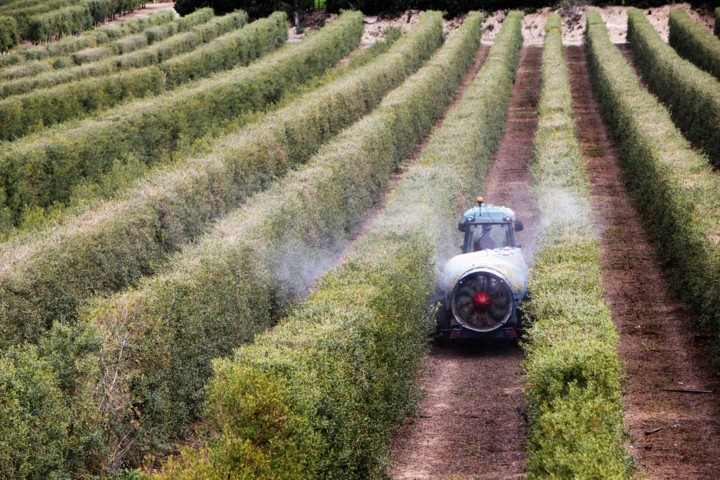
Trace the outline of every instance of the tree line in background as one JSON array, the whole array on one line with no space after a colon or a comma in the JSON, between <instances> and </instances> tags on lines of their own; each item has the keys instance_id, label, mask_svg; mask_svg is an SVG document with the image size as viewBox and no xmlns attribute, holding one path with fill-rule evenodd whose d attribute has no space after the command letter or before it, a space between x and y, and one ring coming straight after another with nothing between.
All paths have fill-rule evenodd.
<instances>
[{"instance_id":1,"label":"tree line in background","mask_svg":"<svg viewBox=\"0 0 720 480\"><path fill-rule=\"evenodd\" d=\"M341 9L359 9L370 15L401 12L410 9L445 11L449 17L473 10L529 9L558 6L558 1L548 0L284 0L176 0L176 9L182 16L202 7L212 7L218 15L240 9L247 11L251 19L268 15L277 10L283 10L289 13L297 12L301 13L324 7L330 12L337 12ZM667 4L669 0L612 0L600 2L576 2L580 4L614 5L633 6L640 8L654 7ZM720 0L690 0L693 7L714 8L720 6Z\"/></svg>"}]
</instances>

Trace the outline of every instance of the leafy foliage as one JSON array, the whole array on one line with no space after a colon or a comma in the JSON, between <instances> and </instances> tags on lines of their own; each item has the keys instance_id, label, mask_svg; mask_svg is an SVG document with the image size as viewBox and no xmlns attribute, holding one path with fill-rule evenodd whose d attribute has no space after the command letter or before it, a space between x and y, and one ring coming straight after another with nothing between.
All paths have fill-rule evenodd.
<instances>
[{"instance_id":1,"label":"leafy foliage","mask_svg":"<svg viewBox=\"0 0 720 480\"><path fill-rule=\"evenodd\" d=\"M85 177L96 178L109 170L116 159L133 153L151 166L164 153L171 153L181 138L197 138L224 120L229 120L242 113L262 108L278 99L283 91L328 68L329 60L338 57L350 48L350 33L347 40L324 53L302 63L293 61L294 52L304 55L314 54L318 43L331 43L334 39L326 35L318 36L319 42L308 42L297 48L288 48L249 68L238 71L240 67L194 85L175 94L165 93L143 103L129 103L100 117L76 124L64 125L50 132L29 136L14 144L0 155L0 188L4 189L7 207L20 219L23 211L35 206L46 208L57 202L66 203L74 187ZM283 13L258 21L258 28L249 28L248 34L253 49L245 55L234 58L241 64L276 49L285 42L287 30ZM36 169L52 170L52 175L46 176ZM330 30L342 32L341 27Z\"/></svg>"},{"instance_id":2,"label":"leafy foliage","mask_svg":"<svg viewBox=\"0 0 720 480\"><path fill-rule=\"evenodd\" d=\"M12 17L0 16L0 53L4 53L6 52L18 44L20 39L18 32L18 28L16 20Z\"/></svg>"},{"instance_id":3,"label":"leafy foliage","mask_svg":"<svg viewBox=\"0 0 720 480\"><path fill-rule=\"evenodd\" d=\"M47 325L57 318L72 317L78 303L93 293L109 289L113 291L156 266L156 260L166 254L174 240L155 230L163 221L152 220L146 225L148 210L157 205L158 209L151 217L162 216L166 208L142 194L138 196L136 192L121 214L102 226L110 230L75 231L73 235L80 234L85 240L74 239L85 247L67 249L64 241L54 244L59 250L42 260L36 257L37 263L23 274L18 271L2 279L4 288L0 294L14 296L9 290L14 290L16 294L33 284L38 288L37 295L30 304L21 299L22 295L2 303L3 322L8 321L7 326L14 324L23 337L37 339ZM360 16L353 13L345 16L332 28L320 33L304 44L304 48L291 48L274 58L266 71L284 63L291 65L298 61L306 70L305 56L313 56L315 70L305 71L312 75L334 64L359 40L361 29ZM194 188L170 176L167 185L168 190L189 188L188 193ZM177 219L183 219L191 213L183 209L181 200L177 205ZM166 224L170 236L180 225L173 220ZM197 195L196 200L201 201L214 194L211 189ZM190 215L196 223L202 220L204 208ZM313 110L317 102L322 104L325 98L312 100L306 108ZM169 205L177 198L174 190L163 203ZM320 122L316 131L323 131L326 127L327 116L325 121ZM140 208L135 202L141 198L150 202ZM198 166L197 176L202 177L209 172ZM36 301L43 302L42 296L51 302L42 307ZM232 155L229 151L224 158L231 164ZM196 235L201 228L201 224L193 226ZM127 262L118 259L127 253ZM334 51L327 48L328 44L336 46ZM207 207L221 208L212 204ZM60 250L66 253L57 255ZM72 271L77 272L66 277ZM113 250L114 245L120 248Z\"/></svg>"},{"instance_id":4,"label":"leafy foliage","mask_svg":"<svg viewBox=\"0 0 720 480\"><path fill-rule=\"evenodd\" d=\"M127 48L127 41L133 44L129 52L115 56L99 62L84 62L84 65L68 68L72 63L60 65L52 71L30 78L23 78L3 83L0 87L0 96L7 97L91 77L97 77L111 74L126 69L152 65L204 43L212 40L217 36L241 27L245 23L246 17L244 13L238 12L221 17L207 16L208 10L195 12L192 18L187 17L183 20L196 20L188 26L182 27L176 23L161 26L170 33L165 41L136 50L134 43L146 43L142 35L124 38L108 46L112 48ZM164 58L160 58L158 52L164 53Z\"/></svg>"},{"instance_id":5,"label":"leafy foliage","mask_svg":"<svg viewBox=\"0 0 720 480\"><path fill-rule=\"evenodd\" d=\"M688 138L702 148L710 158L711 162L720 165L720 81L707 72L701 70L690 62L681 58L675 51L660 38L641 10L631 8L628 12L628 38L634 53L635 62L642 73L643 79L668 107L674 121Z\"/></svg>"},{"instance_id":6,"label":"leafy foliage","mask_svg":"<svg viewBox=\"0 0 720 480\"><path fill-rule=\"evenodd\" d=\"M706 29L690 18L688 14L682 9L674 9L670 11L669 22L670 30L669 43L680 55L689 60L699 67L720 79L720 38L715 37Z\"/></svg>"},{"instance_id":7,"label":"leafy foliage","mask_svg":"<svg viewBox=\"0 0 720 480\"><path fill-rule=\"evenodd\" d=\"M528 341L525 345L529 423L529 443L528 478L631 478L628 457L623 447L623 416L621 400L621 364L617 352L617 334L605 299L598 245L593 233L587 177L579 143L575 134L570 86L563 58L559 16L554 13L548 18L543 56L539 123L535 139L535 162L532 168L534 192L543 221L529 283L532 298L527 310L532 318Z\"/></svg>"},{"instance_id":8,"label":"leafy foliage","mask_svg":"<svg viewBox=\"0 0 720 480\"><path fill-rule=\"evenodd\" d=\"M97 373L97 358L92 352L98 349L99 340L93 331L57 326L39 346L11 347L0 356L0 432L3 446L0 450L0 468L4 478L13 479L38 478L71 478L72 474L95 474L101 471L100 455L102 448L97 414L91 399L93 385L91 380Z\"/></svg>"},{"instance_id":9,"label":"leafy foliage","mask_svg":"<svg viewBox=\"0 0 720 480\"><path fill-rule=\"evenodd\" d=\"M14 140L28 133L56 123L83 116L92 111L107 108L126 99L137 98L155 95L163 91L165 80L163 73L156 67L148 67L114 75L65 84L52 88L39 90L31 93L0 100L0 140Z\"/></svg>"}]
</instances>

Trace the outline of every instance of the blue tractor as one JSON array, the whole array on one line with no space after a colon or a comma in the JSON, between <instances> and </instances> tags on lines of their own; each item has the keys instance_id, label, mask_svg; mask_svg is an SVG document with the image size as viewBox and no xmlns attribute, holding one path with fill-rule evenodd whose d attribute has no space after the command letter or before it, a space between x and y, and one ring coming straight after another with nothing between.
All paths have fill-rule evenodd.
<instances>
[{"instance_id":1,"label":"blue tractor","mask_svg":"<svg viewBox=\"0 0 720 480\"><path fill-rule=\"evenodd\" d=\"M498 337L515 339L522 331L522 317L520 305L527 295L528 266L516 241L515 233L523 230L523 224L509 208L484 204L482 197L478 197L478 206L466 211L457 228L464 233L462 253L449 260L445 266L438 286L440 303L436 318L436 340L439 344L449 339Z\"/></svg>"}]
</instances>

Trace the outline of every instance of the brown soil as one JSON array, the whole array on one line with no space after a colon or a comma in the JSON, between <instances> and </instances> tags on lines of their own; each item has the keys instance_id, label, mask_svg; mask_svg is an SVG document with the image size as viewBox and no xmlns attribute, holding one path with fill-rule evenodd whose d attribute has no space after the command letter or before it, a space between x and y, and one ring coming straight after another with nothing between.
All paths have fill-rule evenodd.
<instances>
[{"instance_id":1,"label":"brown soil","mask_svg":"<svg viewBox=\"0 0 720 480\"><path fill-rule=\"evenodd\" d=\"M592 93L583 47L566 49L566 61L569 67L578 137L582 145L592 186L591 191L595 221L601 240L601 254L608 300L616 327L620 335L619 352L627 368L627 383L624 398L625 428L629 433L628 447L644 479L685 479L716 478L720 469L720 408L717 394L670 392L666 389L688 389L720 391L720 380L710 367L707 352L707 338L697 334L692 316L674 294L656 256L654 243L643 227L641 216L633 205L618 162L618 153L601 115L599 104Z\"/></svg>"},{"instance_id":2,"label":"brown soil","mask_svg":"<svg viewBox=\"0 0 720 480\"><path fill-rule=\"evenodd\" d=\"M394 440L392 449L393 467L390 474L397 479L500 479L519 478L524 475L526 460L524 448L526 429L522 414L524 407L522 372L523 352L515 342L488 341L474 344L451 344L442 348L435 347L426 360L421 385L426 393L415 418L408 420ZM527 168L532 159L532 148L537 121L536 105L539 89L539 73L541 61L541 48L525 48L522 53L505 132L494 158L494 164L486 180L485 195L489 202L511 206L526 223L527 229L519 235L530 251L534 232L533 200L528 191L530 177Z\"/></svg>"}]
</instances>

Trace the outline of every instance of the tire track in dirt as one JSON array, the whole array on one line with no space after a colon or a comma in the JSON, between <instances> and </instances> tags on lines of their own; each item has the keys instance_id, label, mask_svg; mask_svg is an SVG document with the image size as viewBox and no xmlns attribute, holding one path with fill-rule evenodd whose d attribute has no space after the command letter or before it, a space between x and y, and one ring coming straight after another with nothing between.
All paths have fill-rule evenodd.
<instances>
[{"instance_id":1,"label":"tire track in dirt","mask_svg":"<svg viewBox=\"0 0 720 480\"><path fill-rule=\"evenodd\" d=\"M425 361L421 382L425 395L416 416L403 426L393 442L391 476L396 479L503 479L518 478L524 475L526 460L524 448L526 429L523 417L524 401L522 374L523 352L515 341L488 341L483 343L451 344L442 348L434 347ZM527 229L517 235L527 252L531 252L534 235L535 214L533 208L534 201L529 193L530 177L528 166L532 160L534 135L537 124L536 106L539 93L541 48L523 48L504 134L485 183L484 195L489 203L506 205L514 209L525 222Z\"/></svg>"},{"instance_id":2,"label":"tire track in dirt","mask_svg":"<svg viewBox=\"0 0 720 480\"><path fill-rule=\"evenodd\" d=\"M667 391L663 389L695 389L720 391L720 382L711 369L707 355L707 338L696 334L691 315L673 292L657 258L652 237L644 230L641 215L633 206L629 192L623 180L624 173L618 162L618 152L601 114L599 102L593 95L583 47L570 47L565 50L565 59L569 69L577 134L581 143L591 184L591 193L595 222L601 241L601 256L608 298L616 328L620 335L619 352L627 368L627 383L623 401L625 412L625 428L630 434L629 449L646 479L685 479L716 478L720 469L720 431L718 394L696 394Z\"/></svg>"}]
</instances>

